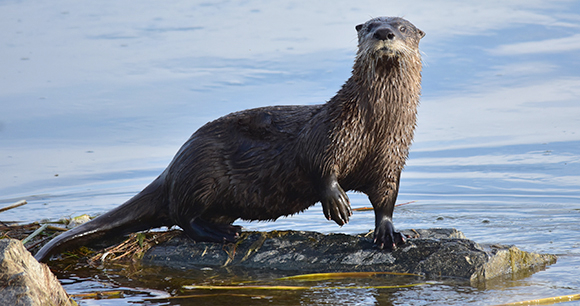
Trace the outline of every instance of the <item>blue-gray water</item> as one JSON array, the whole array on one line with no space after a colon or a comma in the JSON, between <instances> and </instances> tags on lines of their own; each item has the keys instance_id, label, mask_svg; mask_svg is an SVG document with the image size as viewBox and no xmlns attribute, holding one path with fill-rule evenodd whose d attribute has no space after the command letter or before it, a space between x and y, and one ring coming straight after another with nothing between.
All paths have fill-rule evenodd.
<instances>
[{"instance_id":1,"label":"blue-gray water","mask_svg":"<svg viewBox=\"0 0 580 306\"><path fill-rule=\"evenodd\" d=\"M580 55L580 4L575 1L390 1L361 2L343 1L282 1L206 2L192 1L154 2L41 0L37 1L0 1L0 207L26 198L28 205L0 214L0 220L28 222L84 214L99 214L122 203L156 178L189 135L206 122L233 111L267 105L323 103L334 95L349 75L356 48L355 25L378 15L403 16L428 34L420 43L424 58L423 93L415 141L401 184L399 203L416 201L395 209L395 225L399 228L455 227L477 242L513 244L527 251L547 252L561 255L557 264L532 276L496 287L478 290L446 283L385 294L379 292L331 293L346 304L361 305L389 303L419 305L485 305L580 293ZM373 228L373 212L359 212L342 228L324 220L319 205L302 214L270 223L239 223L252 230L294 229L355 233ZM67 286L70 293L89 291L93 285L89 280ZM323 295L313 297L306 293L295 298L303 304L324 303ZM370 206L364 194L351 194L353 207ZM107 305L131 303L131 299L107 300ZM105 301L86 301L84 305L101 305Z\"/></svg>"}]
</instances>

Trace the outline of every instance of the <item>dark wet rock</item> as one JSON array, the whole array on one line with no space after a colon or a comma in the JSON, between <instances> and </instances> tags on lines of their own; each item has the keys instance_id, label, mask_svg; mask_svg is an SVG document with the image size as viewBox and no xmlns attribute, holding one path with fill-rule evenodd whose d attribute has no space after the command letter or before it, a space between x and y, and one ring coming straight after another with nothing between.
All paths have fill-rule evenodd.
<instances>
[{"instance_id":1,"label":"dark wet rock","mask_svg":"<svg viewBox=\"0 0 580 306\"><path fill-rule=\"evenodd\" d=\"M372 234L362 235L330 234L326 235L315 232L296 231L244 232L240 240L235 244L197 243L181 235L151 248L142 259L143 264L169 267L179 269L197 269L205 267L235 267L255 269L269 269L283 271L298 271L302 273L323 272L368 271L406 272L424 275L430 278L452 277L468 280L476 284L496 277L509 275L525 270L541 268L556 261L556 256L524 252L513 246L493 245L481 245L469 240L460 232L454 229L403 230L410 238L405 245L392 252L386 252L373 247Z\"/></svg>"},{"instance_id":2,"label":"dark wet rock","mask_svg":"<svg viewBox=\"0 0 580 306\"><path fill-rule=\"evenodd\" d=\"M58 280L52 273L46 265L40 263L27 251L19 240L11 239L0 239L0 305L28 306L45 305L77 305L68 296Z\"/></svg>"}]
</instances>

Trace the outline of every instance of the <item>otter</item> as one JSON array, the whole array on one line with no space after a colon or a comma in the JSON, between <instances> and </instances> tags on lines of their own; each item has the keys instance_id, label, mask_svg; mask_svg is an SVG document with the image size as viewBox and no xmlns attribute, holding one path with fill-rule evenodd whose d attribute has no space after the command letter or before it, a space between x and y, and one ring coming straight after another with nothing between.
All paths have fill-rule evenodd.
<instances>
[{"instance_id":1,"label":"otter","mask_svg":"<svg viewBox=\"0 0 580 306\"><path fill-rule=\"evenodd\" d=\"M242 228L231 224L236 220L271 220L301 212L318 202L322 204L324 216L341 226L347 223L352 214L349 199L345 191L353 190L365 193L369 198L375 213L374 243L381 249L389 251L404 243L406 239L393 227L392 216L399 188L400 174L405 164L413 137L420 94L422 62L418 46L425 34L408 21L398 17L378 17L356 26L358 37L358 48L351 76L332 99L321 105L263 107L236 112L217 119L199 128L180 149L168 166L149 186L120 206L51 240L34 256L40 261L45 261L59 251L122 234L158 227L178 225L193 241L234 242Z\"/></svg>"}]
</instances>

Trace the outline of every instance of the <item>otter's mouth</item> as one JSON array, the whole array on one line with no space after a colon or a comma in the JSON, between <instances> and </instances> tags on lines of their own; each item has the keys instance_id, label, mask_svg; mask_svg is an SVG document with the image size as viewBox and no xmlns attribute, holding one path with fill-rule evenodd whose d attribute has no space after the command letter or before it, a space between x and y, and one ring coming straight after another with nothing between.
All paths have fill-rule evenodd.
<instances>
[{"instance_id":1,"label":"otter's mouth","mask_svg":"<svg viewBox=\"0 0 580 306\"><path fill-rule=\"evenodd\" d=\"M381 46L375 49L375 53L380 57L393 57L397 55L397 51L393 49L386 46Z\"/></svg>"},{"instance_id":2,"label":"otter's mouth","mask_svg":"<svg viewBox=\"0 0 580 306\"><path fill-rule=\"evenodd\" d=\"M375 45L375 53L379 56L387 56L391 57L397 55L397 47L395 43L388 41L377 41Z\"/></svg>"},{"instance_id":3,"label":"otter's mouth","mask_svg":"<svg viewBox=\"0 0 580 306\"><path fill-rule=\"evenodd\" d=\"M384 46L377 49L379 50L376 51L383 52L395 52L395 51L388 47Z\"/></svg>"}]
</instances>

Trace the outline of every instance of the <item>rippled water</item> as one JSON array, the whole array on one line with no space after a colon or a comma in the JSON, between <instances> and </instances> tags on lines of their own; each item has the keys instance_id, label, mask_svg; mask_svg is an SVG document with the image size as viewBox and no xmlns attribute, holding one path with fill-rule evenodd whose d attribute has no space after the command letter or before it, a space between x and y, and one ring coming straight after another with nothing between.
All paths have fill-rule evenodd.
<instances>
[{"instance_id":1,"label":"rippled water","mask_svg":"<svg viewBox=\"0 0 580 306\"><path fill-rule=\"evenodd\" d=\"M399 203L414 202L395 209L395 225L400 228L455 227L477 242L513 244L525 250L561 254L558 263L532 276L479 289L449 282L399 290L326 291L283 294L261 301L265 304L285 300L290 304L343 303L347 304L482 305L580 293L580 250L580 60L580 5L574 1L486 1L482 2L434 1L353 3L349 1L315 2L285 2L247 1L242 3L181 1L171 3L102 1L93 3L61 0L53 1L0 1L0 168L0 206L25 198L30 204L1 214L0 220L29 222L87 213L94 215L115 207L139 191L163 170L182 143L202 124L230 112L265 105L322 103L332 97L349 75L356 48L355 25L375 16L388 15L404 16L428 34L420 44L424 54L423 95L415 141L401 185ZM318 205L304 213L272 223L239 223L252 230L294 229L352 233L365 232L374 226L372 212L356 212L351 223L341 228L324 220ZM163 284L102 281L89 272L85 275L60 275L71 294L120 285L140 293L122 299L83 301L83 305L117 305L141 301L148 296L168 293ZM363 194L350 194L354 208L371 205ZM231 298L212 300L212 304L231 304Z\"/></svg>"}]
</instances>

